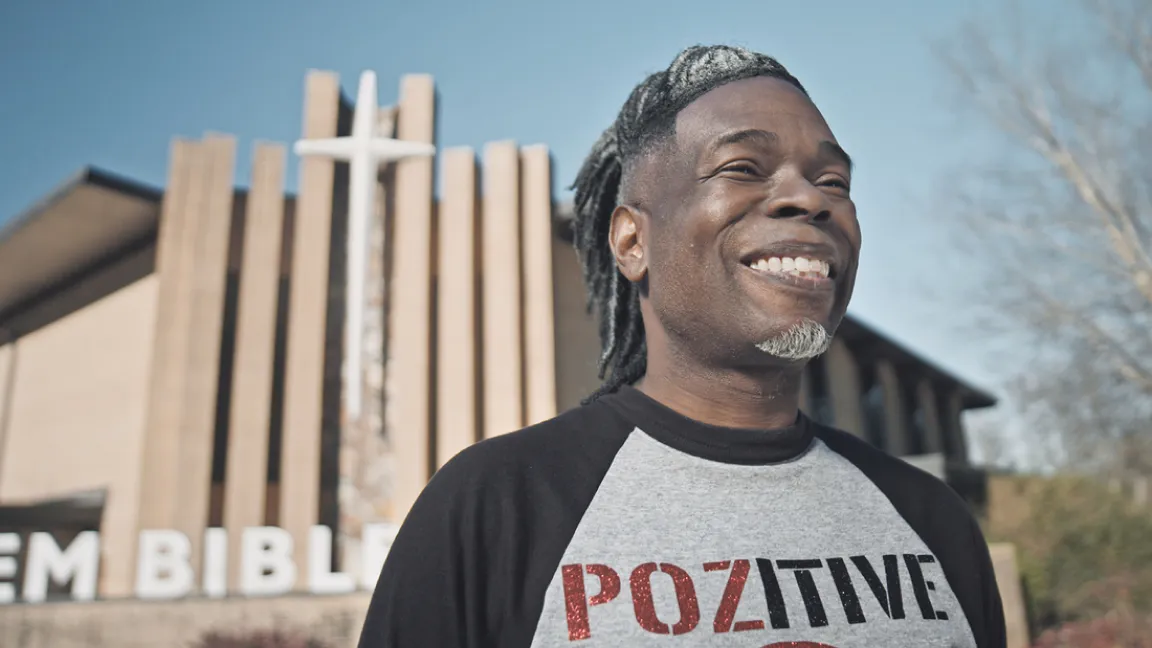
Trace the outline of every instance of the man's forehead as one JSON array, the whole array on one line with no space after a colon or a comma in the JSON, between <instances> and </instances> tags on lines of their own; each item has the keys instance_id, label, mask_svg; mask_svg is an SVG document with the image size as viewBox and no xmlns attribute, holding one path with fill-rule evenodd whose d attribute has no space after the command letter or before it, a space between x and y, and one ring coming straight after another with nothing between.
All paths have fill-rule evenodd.
<instances>
[{"instance_id":1,"label":"man's forehead","mask_svg":"<svg viewBox=\"0 0 1152 648\"><path fill-rule=\"evenodd\" d=\"M767 133L787 133L802 130L822 140L836 141L819 111L805 94L788 82L770 77L757 77L723 85L703 95L680 111L676 119L677 142L688 149L715 145L717 140L729 134L744 131L763 131Z\"/></svg>"}]
</instances>

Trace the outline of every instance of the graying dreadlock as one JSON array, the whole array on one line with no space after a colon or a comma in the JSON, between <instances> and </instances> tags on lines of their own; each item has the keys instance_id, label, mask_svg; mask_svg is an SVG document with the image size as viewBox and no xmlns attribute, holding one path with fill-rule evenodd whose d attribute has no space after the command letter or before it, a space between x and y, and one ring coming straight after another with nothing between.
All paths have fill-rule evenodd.
<instances>
[{"instance_id":1,"label":"graying dreadlock","mask_svg":"<svg viewBox=\"0 0 1152 648\"><path fill-rule=\"evenodd\" d=\"M738 80L764 76L787 81L806 94L802 85L774 58L741 48L728 46L695 46L682 51L665 70L650 75L633 90L614 122L596 142L578 174L575 183L574 244L581 262L588 295L588 309L598 312L601 349L598 374L605 382L588 400L616 391L621 385L635 383L646 371L646 339L639 306L639 287L621 277L608 241L611 217L620 199L622 179L641 154L654 144L673 134L677 114L696 99L719 86Z\"/></svg>"}]
</instances>

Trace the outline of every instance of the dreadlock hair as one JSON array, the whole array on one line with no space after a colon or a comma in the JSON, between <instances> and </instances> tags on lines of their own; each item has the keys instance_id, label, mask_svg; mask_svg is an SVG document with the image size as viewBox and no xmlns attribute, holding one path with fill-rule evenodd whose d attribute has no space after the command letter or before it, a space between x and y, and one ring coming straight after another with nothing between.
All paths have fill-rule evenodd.
<instances>
[{"instance_id":1,"label":"dreadlock hair","mask_svg":"<svg viewBox=\"0 0 1152 648\"><path fill-rule=\"evenodd\" d=\"M575 247L582 266L583 276L588 295L588 310L598 313L601 350L598 367L603 384L586 402L616 391L623 385L634 383L645 374L647 357L646 340L639 304L640 288L621 275L609 243L611 216L620 201L624 182L637 160L655 144L674 134L675 120L680 111L705 93L728 83L754 77L770 77L786 81L808 95L802 85L774 58L738 47L726 46L695 46L683 50L665 70L652 74L634 88L614 122L600 137L585 160L572 187L575 191L573 229Z\"/></svg>"}]
</instances>

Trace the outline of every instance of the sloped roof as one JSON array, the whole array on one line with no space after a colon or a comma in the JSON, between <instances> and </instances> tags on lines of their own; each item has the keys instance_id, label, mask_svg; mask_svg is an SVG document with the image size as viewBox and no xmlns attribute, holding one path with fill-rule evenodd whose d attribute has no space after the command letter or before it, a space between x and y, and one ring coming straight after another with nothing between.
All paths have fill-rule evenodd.
<instances>
[{"instance_id":1,"label":"sloped roof","mask_svg":"<svg viewBox=\"0 0 1152 648\"><path fill-rule=\"evenodd\" d=\"M75 174L40 201L12 219L0 230L0 321L29 301L83 274L103 261L156 236L162 191L93 167L86 167Z\"/></svg>"}]
</instances>

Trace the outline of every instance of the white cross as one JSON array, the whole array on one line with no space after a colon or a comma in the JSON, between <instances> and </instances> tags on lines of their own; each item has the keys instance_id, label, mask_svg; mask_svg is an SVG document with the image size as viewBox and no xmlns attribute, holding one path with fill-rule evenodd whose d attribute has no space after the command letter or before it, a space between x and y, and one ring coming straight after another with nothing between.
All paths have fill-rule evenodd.
<instances>
[{"instance_id":1,"label":"white cross","mask_svg":"<svg viewBox=\"0 0 1152 648\"><path fill-rule=\"evenodd\" d=\"M368 267L367 259L370 244L369 227L375 207L377 174L380 164L408 157L434 155L436 148L428 143L399 140L378 136L378 101L376 75L371 71L364 71L360 78L351 136L297 141L294 148L296 154L302 156L324 156L349 162L350 183L348 197L347 278L346 345L344 368L346 396L346 411L349 418L356 418L361 414L363 382L361 374L366 274Z\"/></svg>"}]
</instances>

